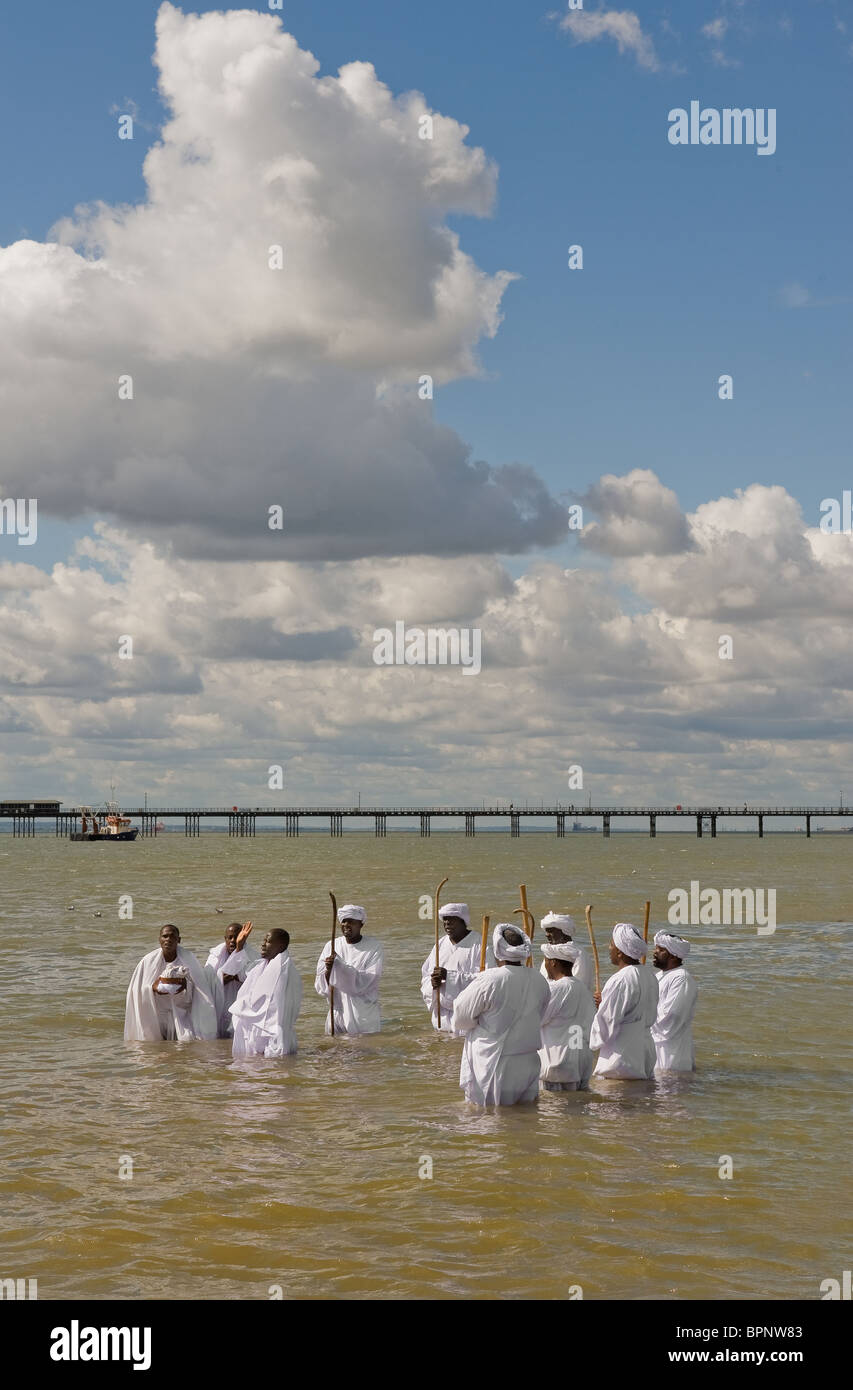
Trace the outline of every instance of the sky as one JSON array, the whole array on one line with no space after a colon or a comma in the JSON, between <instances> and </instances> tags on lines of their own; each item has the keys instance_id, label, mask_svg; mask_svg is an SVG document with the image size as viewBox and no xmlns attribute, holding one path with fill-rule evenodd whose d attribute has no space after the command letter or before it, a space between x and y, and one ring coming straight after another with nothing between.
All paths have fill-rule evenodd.
<instances>
[{"instance_id":1,"label":"sky","mask_svg":"<svg viewBox=\"0 0 853 1390\"><path fill-rule=\"evenodd\" d=\"M530 801L834 803L849 751L853 540L821 530L822 503L850 487L850 84L853 73L852 6L821 0L791 6L743 0L617 8L506 4L292 3L278 10L49 2L0 16L0 357L0 499L37 499L38 536L27 546L6 517L0 540L0 783L3 793L99 801L113 781L126 804L310 804ZM480 632L481 667L375 664L376 631L400 623ZM669 112L696 101L704 108L774 109L777 147L671 144ZM131 114L134 138L119 139L119 117ZM434 400L418 395L423 373L433 377ZM583 268L569 268L569 247L581 245ZM582 506L582 528L569 527L569 506ZM432 139L418 138L423 115L433 116Z\"/></svg>"}]
</instances>

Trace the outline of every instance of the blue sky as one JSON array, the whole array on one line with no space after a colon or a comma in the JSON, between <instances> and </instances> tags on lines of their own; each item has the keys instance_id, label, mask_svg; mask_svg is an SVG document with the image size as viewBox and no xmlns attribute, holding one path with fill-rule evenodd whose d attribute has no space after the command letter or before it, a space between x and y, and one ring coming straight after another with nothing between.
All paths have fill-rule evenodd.
<instances>
[{"instance_id":1,"label":"blue sky","mask_svg":"<svg viewBox=\"0 0 853 1390\"><path fill-rule=\"evenodd\" d=\"M816 521L819 501L850 484L850 316L853 305L848 244L853 215L849 169L853 24L846 38L835 26L845 11L824 3L785 7L750 2L728 10L744 28L729 31L724 45L733 67L716 66L700 29L722 11L719 4L688 4L668 13L678 37L662 30L667 8L639 3L635 10L667 70L647 72L608 39L576 45L549 20L547 5L435 1L428 7L331 0L323 5L287 4L283 23L330 73L354 57L369 60L394 91L420 89L431 106L471 125L469 143L481 145L500 167L498 206L492 219L456 218L466 248L485 270L511 269L522 277L504 295L504 325L480 350L488 379L459 381L439 392L435 410L488 462L529 461L556 492L582 491L603 472L652 467L687 507L750 482L783 483ZM141 161L162 117L151 61L156 4L143 0L121 6L96 0L77 7L51 0L36 7L6 8L0 18L2 157L1 242L45 235L52 222L82 201L133 202L144 197ZM777 111L777 153L763 158L748 148L672 148L667 141L667 110L696 98L708 105L773 106ZM132 142L117 141L112 109L134 100L144 124ZM34 563L49 563L81 528L48 525ZM779 292L792 282L806 287L819 306L785 308ZM734 376L734 401L718 402L715 382L722 371ZM584 271L566 269L566 247L576 241L584 246Z\"/></svg>"}]
</instances>

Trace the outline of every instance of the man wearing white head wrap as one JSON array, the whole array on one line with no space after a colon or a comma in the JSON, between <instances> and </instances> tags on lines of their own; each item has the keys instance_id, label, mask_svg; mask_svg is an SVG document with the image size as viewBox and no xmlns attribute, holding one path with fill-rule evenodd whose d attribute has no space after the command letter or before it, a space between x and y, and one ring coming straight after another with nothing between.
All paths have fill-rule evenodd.
<instances>
[{"instance_id":1,"label":"man wearing white head wrap","mask_svg":"<svg viewBox=\"0 0 853 1390\"><path fill-rule=\"evenodd\" d=\"M144 956L134 971L126 997L125 1040L140 1041L176 1040L180 1041L216 1039L217 1034L217 1004L214 983L193 953L180 946L180 933L173 924L166 924L160 931L158 948Z\"/></svg>"},{"instance_id":2,"label":"man wearing white head wrap","mask_svg":"<svg viewBox=\"0 0 853 1390\"><path fill-rule=\"evenodd\" d=\"M336 939L333 959L331 940L327 941L318 960L315 979L315 991L328 999L331 986L334 990L335 1033L349 1036L380 1031L379 985L384 963L384 950L378 939L362 934L362 927L366 920L366 910L362 907L347 903L337 911L342 935ZM324 1027L327 1034L331 1032L330 1018L328 1013Z\"/></svg>"},{"instance_id":3,"label":"man wearing white head wrap","mask_svg":"<svg viewBox=\"0 0 853 1390\"><path fill-rule=\"evenodd\" d=\"M656 1021L651 1030L656 1049L657 1071L689 1072L695 1070L695 1056L692 1033L692 1023L698 995L698 986L683 964L690 950L690 944L681 937L662 930L654 935L655 948L653 959L659 985L659 997Z\"/></svg>"},{"instance_id":4,"label":"man wearing white head wrap","mask_svg":"<svg viewBox=\"0 0 853 1390\"><path fill-rule=\"evenodd\" d=\"M549 912L541 920L540 924L545 932L548 944L560 944L573 941L575 926L574 920L570 915ZM594 988L594 967L591 958L581 946L576 946L577 953L571 973L574 978L580 979L591 993ZM544 960L540 972L547 977Z\"/></svg>"},{"instance_id":5,"label":"man wearing white head wrap","mask_svg":"<svg viewBox=\"0 0 853 1390\"><path fill-rule=\"evenodd\" d=\"M595 1061L589 1043L591 1026L595 1016L595 1004L591 993L581 980L573 977L572 968L580 949L572 942L542 945L541 950L545 958L543 964L550 987L550 999L541 1021L541 1079L545 1089L554 1091L587 1090Z\"/></svg>"},{"instance_id":6,"label":"man wearing white head wrap","mask_svg":"<svg viewBox=\"0 0 853 1390\"><path fill-rule=\"evenodd\" d=\"M448 1036L454 1035L453 1012L455 999L480 971L481 942L479 937L470 931L470 916L467 903L448 903L441 907L438 914L444 925L444 936L439 945L439 967L435 969L435 951L431 951L422 967L421 990L422 996L431 1016L433 1027L438 1029L437 1002L440 996L441 1032ZM487 948L486 967L495 965L491 949Z\"/></svg>"},{"instance_id":7,"label":"man wearing white head wrap","mask_svg":"<svg viewBox=\"0 0 853 1390\"><path fill-rule=\"evenodd\" d=\"M455 1000L453 1020L455 1030L466 1035L460 1074L460 1085L469 1101L478 1105L507 1105L534 1100L538 1097L540 1024L550 997L548 985L538 972L523 967L531 949L528 937L513 924L501 923L493 931L493 952L498 965L480 973Z\"/></svg>"},{"instance_id":8,"label":"man wearing white head wrap","mask_svg":"<svg viewBox=\"0 0 853 1390\"><path fill-rule=\"evenodd\" d=\"M604 984L599 1008L592 1026L590 1041L592 1048L601 1048L594 1075L619 1079L648 1079L654 1076L655 1049L650 1030L656 1018L658 994L657 979L651 967L638 963L648 948L642 937L630 923L617 923L613 930L609 957L618 970Z\"/></svg>"}]
</instances>

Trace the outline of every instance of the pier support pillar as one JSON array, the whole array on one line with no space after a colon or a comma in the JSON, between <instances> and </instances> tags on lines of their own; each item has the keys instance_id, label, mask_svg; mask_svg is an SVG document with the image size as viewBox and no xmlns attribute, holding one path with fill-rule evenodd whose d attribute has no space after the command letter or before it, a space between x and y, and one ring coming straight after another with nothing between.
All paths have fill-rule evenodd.
<instances>
[{"instance_id":1,"label":"pier support pillar","mask_svg":"<svg viewBox=\"0 0 853 1390\"><path fill-rule=\"evenodd\" d=\"M473 813L466 813L465 818L465 833L466 837L473 837L475 834L475 817Z\"/></svg>"},{"instance_id":2,"label":"pier support pillar","mask_svg":"<svg viewBox=\"0 0 853 1390\"><path fill-rule=\"evenodd\" d=\"M610 838L611 831L610 824L610 815L606 812L603 816L603 838Z\"/></svg>"},{"instance_id":3,"label":"pier support pillar","mask_svg":"<svg viewBox=\"0 0 853 1390\"><path fill-rule=\"evenodd\" d=\"M431 833L431 817L427 814L420 814L420 833L421 837L430 837Z\"/></svg>"},{"instance_id":4,"label":"pier support pillar","mask_svg":"<svg viewBox=\"0 0 853 1390\"><path fill-rule=\"evenodd\" d=\"M716 839L717 831L717 819L716 815L711 815L711 837Z\"/></svg>"},{"instance_id":5,"label":"pier support pillar","mask_svg":"<svg viewBox=\"0 0 853 1390\"><path fill-rule=\"evenodd\" d=\"M559 839L565 837L565 815L558 813L556 819L556 834Z\"/></svg>"},{"instance_id":6,"label":"pier support pillar","mask_svg":"<svg viewBox=\"0 0 853 1390\"><path fill-rule=\"evenodd\" d=\"M701 814L696 816L697 837L701 838L703 834L703 828L702 823L703 819Z\"/></svg>"},{"instance_id":7,"label":"pier support pillar","mask_svg":"<svg viewBox=\"0 0 853 1390\"><path fill-rule=\"evenodd\" d=\"M763 825L764 819L763 815L759 814L758 817L758 830L759 838L763 838L764 834L764 827Z\"/></svg>"},{"instance_id":8,"label":"pier support pillar","mask_svg":"<svg viewBox=\"0 0 853 1390\"><path fill-rule=\"evenodd\" d=\"M386 817L384 813L379 813L374 816L375 824L375 836L381 838L386 836Z\"/></svg>"},{"instance_id":9,"label":"pier support pillar","mask_svg":"<svg viewBox=\"0 0 853 1390\"><path fill-rule=\"evenodd\" d=\"M285 833L287 837L299 837L299 818L298 814L292 813L286 813Z\"/></svg>"},{"instance_id":10,"label":"pier support pillar","mask_svg":"<svg viewBox=\"0 0 853 1390\"><path fill-rule=\"evenodd\" d=\"M185 837L198 837L200 832L200 818L198 814L190 813L185 816Z\"/></svg>"},{"instance_id":11,"label":"pier support pillar","mask_svg":"<svg viewBox=\"0 0 853 1390\"><path fill-rule=\"evenodd\" d=\"M649 820L650 826L650 838L656 838L656 817L654 814L650 814Z\"/></svg>"},{"instance_id":12,"label":"pier support pillar","mask_svg":"<svg viewBox=\"0 0 853 1390\"><path fill-rule=\"evenodd\" d=\"M330 834L333 838L342 836L342 824L343 818L340 813L332 813L330 816Z\"/></svg>"},{"instance_id":13,"label":"pier support pillar","mask_svg":"<svg viewBox=\"0 0 853 1390\"><path fill-rule=\"evenodd\" d=\"M518 837L520 833L519 815L513 811L510 816L510 829L511 837Z\"/></svg>"},{"instance_id":14,"label":"pier support pillar","mask_svg":"<svg viewBox=\"0 0 853 1390\"><path fill-rule=\"evenodd\" d=\"M806 819L806 834L807 838L811 838L811 816L807 814Z\"/></svg>"}]
</instances>

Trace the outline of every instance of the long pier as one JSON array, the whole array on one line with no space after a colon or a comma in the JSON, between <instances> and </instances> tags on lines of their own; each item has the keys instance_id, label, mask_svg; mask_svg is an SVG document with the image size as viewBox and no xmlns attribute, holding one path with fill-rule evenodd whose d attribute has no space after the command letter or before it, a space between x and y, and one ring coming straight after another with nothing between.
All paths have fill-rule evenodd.
<instances>
[{"instance_id":1,"label":"long pier","mask_svg":"<svg viewBox=\"0 0 853 1390\"><path fill-rule=\"evenodd\" d=\"M514 806L407 806L172 807L123 809L122 815L140 819L142 837L156 835L158 821L183 820L185 837L198 837L203 819L226 819L230 837L254 837L258 820L280 820L285 837L299 836L301 820L326 820L332 837L342 836L344 820L373 820L376 837L386 836L388 819L412 819L419 821L421 837L429 837L433 819L457 819L464 823L465 836L474 837L478 820L506 820L511 837L520 836L522 820L554 820L558 839L566 836L566 820L573 822L572 829L580 828L581 821L600 820L603 838L610 838L612 821L623 818L648 819L650 837L655 838L659 819L693 820L698 838L706 832L715 839L719 819L753 820L759 837L763 837L765 820L786 817L804 818L806 837L811 837L813 817L853 817L853 809L840 806L623 806L561 805L546 807ZM77 829L82 808L63 808L59 802L51 805L21 802L0 804L0 820L12 820L14 836L34 836L36 820L54 819L56 836L67 836ZM99 818L102 822L107 813L101 811Z\"/></svg>"}]
</instances>

